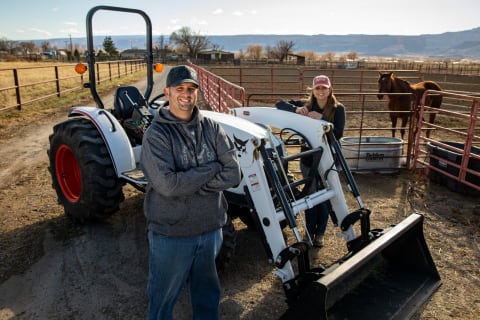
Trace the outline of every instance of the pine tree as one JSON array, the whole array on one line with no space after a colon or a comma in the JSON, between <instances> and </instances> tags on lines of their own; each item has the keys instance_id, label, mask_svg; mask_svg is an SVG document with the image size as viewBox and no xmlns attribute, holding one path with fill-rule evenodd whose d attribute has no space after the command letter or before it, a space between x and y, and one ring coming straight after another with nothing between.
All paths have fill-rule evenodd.
<instances>
[{"instance_id":1,"label":"pine tree","mask_svg":"<svg viewBox=\"0 0 480 320\"><path fill-rule=\"evenodd\" d=\"M118 57L119 52L118 51L111 37L110 36L106 36L103 42L103 46L104 50L111 58L114 57Z\"/></svg>"}]
</instances>

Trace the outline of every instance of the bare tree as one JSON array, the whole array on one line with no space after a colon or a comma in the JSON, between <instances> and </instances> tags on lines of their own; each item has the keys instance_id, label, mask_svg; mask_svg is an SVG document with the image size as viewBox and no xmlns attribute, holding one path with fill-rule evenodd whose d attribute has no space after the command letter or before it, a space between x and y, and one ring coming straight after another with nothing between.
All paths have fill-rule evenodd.
<instances>
[{"instance_id":1,"label":"bare tree","mask_svg":"<svg viewBox=\"0 0 480 320\"><path fill-rule=\"evenodd\" d=\"M279 58L276 56L278 55L275 49L276 48L274 48L270 46L266 46L265 49L266 55L268 59L275 59Z\"/></svg>"},{"instance_id":2,"label":"bare tree","mask_svg":"<svg viewBox=\"0 0 480 320\"><path fill-rule=\"evenodd\" d=\"M351 52L346 55L347 56L347 60L348 59L354 60L354 61L358 59L358 53L356 52Z\"/></svg>"},{"instance_id":3,"label":"bare tree","mask_svg":"<svg viewBox=\"0 0 480 320\"><path fill-rule=\"evenodd\" d=\"M8 48L7 43L8 39L4 37L0 38L0 51L7 51Z\"/></svg>"},{"instance_id":4,"label":"bare tree","mask_svg":"<svg viewBox=\"0 0 480 320\"><path fill-rule=\"evenodd\" d=\"M247 56L251 58L252 59L257 60L261 58L263 53L263 47L260 45L249 45L247 48Z\"/></svg>"},{"instance_id":5,"label":"bare tree","mask_svg":"<svg viewBox=\"0 0 480 320\"><path fill-rule=\"evenodd\" d=\"M36 47L33 41L28 41L30 42L21 42L20 45L21 49L22 47L22 51L23 55L27 55L28 54L33 53Z\"/></svg>"},{"instance_id":6,"label":"bare tree","mask_svg":"<svg viewBox=\"0 0 480 320\"><path fill-rule=\"evenodd\" d=\"M235 58L238 59L245 59L246 55L244 51L241 48L237 54L235 54Z\"/></svg>"},{"instance_id":7,"label":"bare tree","mask_svg":"<svg viewBox=\"0 0 480 320\"><path fill-rule=\"evenodd\" d=\"M280 40L279 42L278 40L276 47L275 46L275 51L277 54L277 58L282 62L287 59L288 55L291 54L293 49L295 45L295 42L293 41Z\"/></svg>"},{"instance_id":8,"label":"bare tree","mask_svg":"<svg viewBox=\"0 0 480 320\"><path fill-rule=\"evenodd\" d=\"M47 51L52 49L51 46L50 42L48 41L44 41L41 43L41 47L43 52L47 52Z\"/></svg>"},{"instance_id":9,"label":"bare tree","mask_svg":"<svg viewBox=\"0 0 480 320\"><path fill-rule=\"evenodd\" d=\"M312 51L301 51L296 54L303 56L304 56L306 61L313 61L317 60L317 53L316 53Z\"/></svg>"},{"instance_id":10,"label":"bare tree","mask_svg":"<svg viewBox=\"0 0 480 320\"><path fill-rule=\"evenodd\" d=\"M9 53L13 53L14 49L17 45L18 44L16 41L10 40L4 37L0 39L0 51L5 51Z\"/></svg>"},{"instance_id":11,"label":"bare tree","mask_svg":"<svg viewBox=\"0 0 480 320\"><path fill-rule=\"evenodd\" d=\"M223 47L221 45L217 44L211 44L210 46L213 51L222 51L223 49Z\"/></svg>"},{"instance_id":12,"label":"bare tree","mask_svg":"<svg viewBox=\"0 0 480 320\"><path fill-rule=\"evenodd\" d=\"M188 27L183 27L177 31L172 33L170 37L171 41L175 43L180 50L186 52L190 58L196 58L199 52L206 49L209 45L209 41L207 37L203 36L198 33L196 33Z\"/></svg>"},{"instance_id":13,"label":"bare tree","mask_svg":"<svg viewBox=\"0 0 480 320\"><path fill-rule=\"evenodd\" d=\"M154 45L154 49L157 53L157 56L162 60L160 61L165 62L166 60L167 54L169 47L169 46L166 40L165 39L164 35L160 35L160 36L155 46Z\"/></svg>"},{"instance_id":14,"label":"bare tree","mask_svg":"<svg viewBox=\"0 0 480 320\"><path fill-rule=\"evenodd\" d=\"M324 53L321 57L322 60L326 61L333 62L335 58L335 53L331 52L326 52L328 53Z\"/></svg>"}]
</instances>

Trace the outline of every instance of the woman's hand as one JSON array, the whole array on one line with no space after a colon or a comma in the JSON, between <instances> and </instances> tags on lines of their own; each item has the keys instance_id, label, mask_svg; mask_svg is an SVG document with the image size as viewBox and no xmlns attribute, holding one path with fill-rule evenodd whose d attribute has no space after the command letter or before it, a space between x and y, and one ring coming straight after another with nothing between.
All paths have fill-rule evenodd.
<instances>
[{"instance_id":1,"label":"woman's hand","mask_svg":"<svg viewBox=\"0 0 480 320\"><path fill-rule=\"evenodd\" d=\"M323 118L323 114L320 113L315 111L311 111L307 113L307 116L314 119L319 120L321 120Z\"/></svg>"},{"instance_id":2,"label":"woman's hand","mask_svg":"<svg viewBox=\"0 0 480 320\"><path fill-rule=\"evenodd\" d=\"M296 113L302 115L308 115L309 112L307 108L305 107L297 107L295 110Z\"/></svg>"}]
</instances>

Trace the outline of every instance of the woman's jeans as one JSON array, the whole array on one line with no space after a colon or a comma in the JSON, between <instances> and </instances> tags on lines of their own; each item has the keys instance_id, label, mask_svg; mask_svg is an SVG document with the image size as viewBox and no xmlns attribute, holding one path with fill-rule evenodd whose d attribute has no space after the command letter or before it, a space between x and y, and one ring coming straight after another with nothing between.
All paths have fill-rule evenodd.
<instances>
[{"instance_id":1,"label":"woman's jeans","mask_svg":"<svg viewBox=\"0 0 480 320\"><path fill-rule=\"evenodd\" d=\"M315 235L322 235L325 233L328 222L329 216L329 205L328 200L319 204L312 208L305 210L306 228L311 238ZM311 168L307 166L300 162L300 168L303 176L305 177Z\"/></svg>"},{"instance_id":2,"label":"woman's jeans","mask_svg":"<svg viewBox=\"0 0 480 320\"><path fill-rule=\"evenodd\" d=\"M323 202L310 209L305 210L306 227L310 236L317 235L324 235L328 222L329 214L329 210L327 202Z\"/></svg>"},{"instance_id":3,"label":"woman's jeans","mask_svg":"<svg viewBox=\"0 0 480 320\"><path fill-rule=\"evenodd\" d=\"M190 298L192 309L192 318L197 320L206 319L210 320L219 318L218 312L221 290L216 268L215 259L221 248L222 242L222 228L202 235L191 237L166 237L152 231L148 231L149 251L149 270L147 288L147 293L149 301L148 308L148 320L171 320L174 306L185 284L189 284Z\"/></svg>"}]
</instances>

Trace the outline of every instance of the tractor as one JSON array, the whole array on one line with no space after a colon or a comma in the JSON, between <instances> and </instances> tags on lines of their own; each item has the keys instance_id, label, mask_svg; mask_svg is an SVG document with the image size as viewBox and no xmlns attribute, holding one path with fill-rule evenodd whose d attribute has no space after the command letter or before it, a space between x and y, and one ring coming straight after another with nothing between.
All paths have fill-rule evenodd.
<instances>
[{"instance_id":1,"label":"tractor","mask_svg":"<svg viewBox=\"0 0 480 320\"><path fill-rule=\"evenodd\" d=\"M238 218L257 231L264 247L267 258L283 286L288 307L281 319L405 319L411 317L442 283L423 236L423 215L414 212L397 224L383 228L371 228L370 223L371 210L366 208L338 141L334 137L331 123L311 119L271 107L235 107L224 113L201 109L203 115L219 122L235 145L242 173L242 183L224 192L229 204L229 221L224 228L224 242L221 254L225 260L234 253L235 229L232 221ZM108 6L95 6L87 13L87 65L76 66L79 72L90 72L87 85L97 106L75 106L68 111L68 119L55 125L49 139L49 168L54 188L66 215L81 223L90 223L107 219L117 212L124 198L123 187L128 183L143 192L148 183L139 166L142 137L159 108L168 108L168 103L161 95L151 98L153 84L153 71L162 71L162 66L154 63L152 48L152 28L150 18L141 10ZM143 93L134 86L121 86L116 89L113 106L105 107L96 89L95 58L92 24L94 14L102 10L123 12L140 15L146 23L146 44L147 86ZM328 200L333 208L329 218L345 240L346 253L329 266L315 265L310 261L311 239L304 237L301 216L305 210ZM312 169L304 176L292 176L289 167L304 157L311 157L313 161ZM344 191L348 189L358 205L352 209L348 207Z\"/></svg>"}]
</instances>

